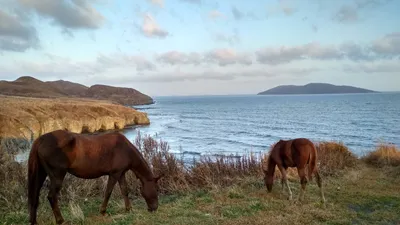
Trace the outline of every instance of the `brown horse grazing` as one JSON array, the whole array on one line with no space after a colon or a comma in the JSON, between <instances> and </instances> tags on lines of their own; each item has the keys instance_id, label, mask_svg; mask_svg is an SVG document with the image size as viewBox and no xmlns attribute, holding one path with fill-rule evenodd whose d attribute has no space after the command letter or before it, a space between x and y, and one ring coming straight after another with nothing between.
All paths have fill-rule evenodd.
<instances>
[{"instance_id":1,"label":"brown horse grazing","mask_svg":"<svg viewBox=\"0 0 400 225\"><path fill-rule=\"evenodd\" d=\"M325 203L325 199L322 186L322 180L319 174L317 166L317 152L313 143L309 140L305 138L297 138L299 139L285 140L281 140L273 146L268 159L268 169L263 171L265 174L264 181L269 193L272 191L273 180L276 166L278 167L282 175L281 184L282 182L282 192L284 188L284 183L287 188L289 193L288 199L292 201L292 192L288 184L287 175L287 167L296 167L300 178L301 188L298 200L303 202L304 198L304 195L307 182L306 169L308 163L308 179L312 181L312 175L315 174L318 186L320 189L321 202Z\"/></svg>"},{"instance_id":2,"label":"brown horse grazing","mask_svg":"<svg viewBox=\"0 0 400 225\"><path fill-rule=\"evenodd\" d=\"M64 222L58 204L58 195L62 187L63 179L68 172L79 178L90 179L98 178L104 175L108 175L108 181L103 202L100 208L100 214L105 214L107 205L114 186L118 182L124 199L126 210L130 210L130 204L125 173L129 170L133 171L138 179L141 181L141 194L144 198L147 204L149 211L155 211L158 207L158 202L157 181L161 176L155 178L149 166L135 146L129 142L125 136L117 132L97 135L88 135L72 133L64 130L58 130L43 135L36 139L33 144L29 157L28 164L28 203L30 215L30 224L36 224L36 217L39 200L40 190L47 176L50 178L50 183L49 192L47 197L58 225Z\"/></svg>"}]
</instances>

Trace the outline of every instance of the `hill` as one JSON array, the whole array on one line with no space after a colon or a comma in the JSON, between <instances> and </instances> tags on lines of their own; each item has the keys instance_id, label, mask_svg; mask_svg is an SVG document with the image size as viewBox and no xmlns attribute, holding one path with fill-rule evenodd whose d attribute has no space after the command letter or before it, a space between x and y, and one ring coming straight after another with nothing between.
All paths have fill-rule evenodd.
<instances>
[{"instance_id":1,"label":"hill","mask_svg":"<svg viewBox=\"0 0 400 225\"><path fill-rule=\"evenodd\" d=\"M125 88L102 85L94 85L90 87L87 87L81 84L71 82L62 80L44 82L32 77L27 76L23 76L14 81L0 81L0 95L29 97L46 98L73 97L86 98L111 101L123 105L141 105L154 103L152 98L132 88Z\"/></svg>"},{"instance_id":2,"label":"hill","mask_svg":"<svg viewBox=\"0 0 400 225\"><path fill-rule=\"evenodd\" d=\"M153 99L150 97L134 89L130 88L123 88L104 85L92 85L86 92L85 98L86 97L94 99L107 100L113 101L125 105L130 105L149 104L153 104Z\"/></svg>"},{"instance_id":3,"label":"hill","mask_svg":"<svg viewBox=\"0 0 400 225\"><path fill-rule=\"evenodd\" d=\"M45 82L57 88L66 94L70 96L81 97L85 96L88 87L84 86L84 85L67 81L61 80L57 80L59 81L51 81Z\"/></svg>"},{"instance_id":4,"label":"hill","mask_svg":"<svg viewBox=\"0 0 400 225\"><path fill-rule=\"evenodd\" d=\"M278 86L263 92L258 93L258 95L273 95L294 94L329 94L352 93L375 93L376 91L355 87L342 85L339 86L325 83L310 83L303 86L289 85L284 85Z\"/></svg>"},{"instance_id":5,"label":"hill","mask_svg":"<svg viewBox=\"0 0 400 225\"><path fill-rule=\"evenodd\" d=\"M0 81L0 94L5 95L13 96L36 97L63 97L68 96L64 92L57 88L53 86L32 77L27 76L23 76L14 81L9 82L7 81Z\"/></svg>"}]
</instances>

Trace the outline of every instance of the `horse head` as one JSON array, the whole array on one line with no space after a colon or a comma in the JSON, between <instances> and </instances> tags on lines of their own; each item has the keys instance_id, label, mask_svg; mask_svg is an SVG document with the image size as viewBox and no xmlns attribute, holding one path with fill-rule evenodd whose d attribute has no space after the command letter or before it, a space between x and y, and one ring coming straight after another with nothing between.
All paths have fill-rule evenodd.
<instances>
[{"instance_id":1,"label":"horse head","mask_svg":"<svg viewBox=\"0 0 400 225\"><path fill-rule=\"evenodd\" d=\"M273 174L269 174L267 169L263 169L264 173L264 183L267 188L268 192L271 192L272 191L273 181Z\"/></svg>"},{"instance_id":2,"label":"horse head","mask_svg":"<svg viewBox=\"0 0 400 225\"><path fill-rule=\"evenodd\" d=\"M158 185L157 183L160 178L164 176L164 174L162 174L150 180L148 180L142 181L142 185L140 190L141 192L141 194L145 200L148 207L148 211L151 212L156 211L158 207Z\"/></svg>"}]
</instances>

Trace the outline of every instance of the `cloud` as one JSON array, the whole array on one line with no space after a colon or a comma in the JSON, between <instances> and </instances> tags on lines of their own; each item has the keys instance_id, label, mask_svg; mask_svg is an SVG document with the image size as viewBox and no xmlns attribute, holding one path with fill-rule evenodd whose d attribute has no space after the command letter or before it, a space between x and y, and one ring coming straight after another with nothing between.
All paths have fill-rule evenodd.
<instances>
[{"instance_id":1,"label":"cloud","mask_svg":"<svg viewBox=\"0 0 400 225\"><path fill-rule=\"evenodd\" d=\"M72 59L49 54L45 54L45 60L41 60L37 62L29 61L16 61L14 71L18 72L21 74L28 73L36 77L49 78L53 78L58 79L68 77L76 77L76 78L88 76L93 76L101 74L111 74L114 79L118 76L114 73L118 73L125 71L137 73L149 71L156 71L157 68L155 64L151 62L144 57L139 55L132 55L117 53L108 55L100 54L92 61L75 61Z\"/></svg>"},{"instance_id":2,"label":"cloud","mask_svg":"<svg viewBox=\"0 0 400 225\"><path fill-rule=\"evenodd\" d=\"M157 57L156 58L157 61L163 63L172 65L185 64L194 64L196 65L201 63L201 55L198 53L184 53L176 51L169 51L167 52L162 54Z\"/></svg>"},{"instance_id":3,"label":"cloud","mask_svg":"<svg viewBox=\"0 0 400 225\"><path fill-rule=\"evenodd\" d=\"M372 60L373 58L369 53L368 49L365 47L363 47L354 43L355 42L345 42L339 47L342 53L349 59L354 61L367 60Z\"/></svg>"},{"instance_id":4,"label":"cloud","mask_svg":"<svg viewBox=\"0 0 400 225\"><path fill-rule=\"evenodd\" d=\"M91 1L86 0L56 0L58 1L50 0L17 0L24 9L30 10L34 11L38 15L42 17L51 19L53 24L57 25L65 29L95 29L99 28L104 20L103 15L98 12L89 2Z\"/></svg>"},{"instance_id":5,"label":"cloud","mask_svg":"<svg viewBox=\"0 0 400 225\"><path fill-rule=\"evenodd\" d=\"M308 44L290 47L282 46L278 48L266 48L256 51L256 57L258 62L261 63L273 65L285 63L288 63L292 61L306 59L322 59L320 60L329 59L339 59L343 56L340 51L334 47L330 46L326 47L320 45L319 43L314 42Z\"/></svg>"},{"instance_id":6,"label":"cloud","mask_svg":"<svg viewBox=\"0 0 400 225\"><path fill-rule=\"evenodd\" d=\"M124 67L135 67L137 71L151 71L156 69L156 65L151 62L145 58L141 56L137 55L132 55L117 53L119 54L115 54L108 56L101 54L97 57L96 63L94 67L98 69L105 70L113 68Z\"/></svg>"},{"instance_id":7,"label":"cloud","mask_svg":"<svg viewBox=\"0 0 400 225\"><path fill-rule=\"evenodd\" d=\"M316 32L318 32L319 29L317 25L313 24L311 26L313 31Z\"/></svg>"},{"instance_id":8,"label":"cloud","mask_svg":"<svg viewBox=\"0 0 400 225\"><path fill-rule=\"evenodd\" d=\"M355 22L359 20L359 17L358 12L356 7L351 5L344 5L340 7L338 11L334 14L333 19L334 20L341 23L351 23Z\"/></svg>"},{"instance_id":9,"label":"cloud","mask_svg":"<svg viewBox=\"0 0 400 225\"><path fill-rule=\"evenodd\" d=\"M37 32L35 28L28 23L25 18L20 15L16 14L10 14L0 9L0 50L10 51L23 52L31 48L39 48L39 40L37 36Z\"/></svg>"},{"instance_id":10,"label":"cloud","mask_svg":"<svg viewBox=\"0 0 400 225\"><path fill-rule=\"evenodd\" d=\"M232 45L236 44L240 42L240 39L239 34L237 29L235 29L233 34L231 34L217 33L213 35L213 39L218 42L222 42L229 43L231 45Z\"/></svg>"},{"instance_id":11,"label":"cloud","mask_svg":"<svg viewBox=\"0 0 400 225\"><path fill-rule=\"evenodd\" d=\"M159 8L164 8L164 0L147 0L154 5L161 7Z\"/></svg>"},{"instance_id":12,"label":"cloud","mask_svg":"<svg viewBox=\"0 0 400 225\"><path fill-rule=\"evenodd\" d=\"M180 1L193 4L201 4L202 2L202 0L180 0Z\"/></svg>"},{"instance_id":13,"label":"cloud","mask_svg":"<svg viewBox=\"0 0 400 225\"><path fill-rule=\"evenodd\" d=\"M258 17L252 12L248 12L246 13L239 10L236 6L232 6L231 11L233 16L235 20L241 20L246 18L253 19L258 19Z\"/></svg>"},{"instance_id":14,"label":"cloud","mask_svg":"<svg viewBox=\"0 0 400 225\"><path fill-rule=\"evenodd\" d=\"M150 37L165 38L169 35L168 31L165 30L161 28L160 27L157 23L155 19L148 13L144 15L143 24L141 28L142 32L145 36Z\"/></svg>"},{"instance_id":15,"label":"cloud","mask_svg":"<svg viewBox=\"0 0 400 225\"><path fill-rule=\"evenodd\" d=\"M392 0L354 0L353 3L355 4L346 4L341 6L334 14L332 18L333 20L338 22L341 23L352 23L356 22L360 20L360 13L369 8L370 9L376 10L377 9L381 6L391 1Z\"/></svg>"},{"instance_id":16,"label":"cloud","mask_svg":"<svg viewBox=\"0 0 400 225\"><path fill-rule=\"evenodd\" d=\"M240 11L234 6L233 6L231 10L232 10L232 13L234 17L236 20L240 20L244 17L244 13Z\"/></svg>"},{"instance_id":17,"label":"cloud","mask_svg":"<svg viewBox=\"0 0 400 225\"><path fill-rule=\"evenodd\" d=\"M293 15L296 11L297 13L297 9L288 2L290 1L284 0L280 0L279 2L281 11L286 15L289 16Z\"/></svg>"},{"instance_id":18,"label":"cloud","mask_svg":"<svg viewBox=\"0 0 400 225\"><path fill-rule=\"evenodd\" d=\"M210 63L211 64L217 64L220 66L225 66L233 64L249 65L253 64L250 55L242 53L238 53L232 49L215 49L204 53L194 53L196 52L189 53L184 53L176 51L170 51L162 54L156 57L156 61L166 64L173 65L186 65L190 64L195 65Z\"/></svg>"},{"instance_id":19,"label":"cloud","mask_svg":"<svg viewBox=\"0 0 400 225\"><path fill-rule=\"evenodd\" d=\"M343 66L343 70L346 72L353 73L357 73L361 72L370 74L375 73L398 73L400 70L400 60L378 60L380 61L370 62L366 63L366 62L354 64L348 65L350 64L347 64Z\"/></svg>"},{"instance_id":20,"label":"cloud","mask_svg":"<svg viewBox=\"0 0 400 225\"><path fill-rule=\"evenodd\" d=\"M195 81L205 81L209 80L220 81L230 81L240 79L242 78L248 80L256 78L270 78L280 76L305 76L321 70L317 68L251 68L247 67L241 69L220 71L215 69L209 69L202 71L185 70L183 71L179 69L174 71L151 73L144 73L137 75L128 75L122 76L117 79L114 77L97 77L96 80L100 80L107 83L113 82L124 83L151 82L169 83L172 82Z\"/></svg>"},{"instance_id":21,"label":"cloud","mask_svg":"<svg viewBox=\"0 0 400 225\"><path fill-rule=\"evenodd\" d=\"M400 55L400 32L394 32L396 33L392 33L388 34L381 38L376 40L372 43L371 49L374 53L379 54L386 56L396 56Z\"/></svg>"},{"instance_id":22,"label":"cloud","mask_svg":"<svg viewBox=\"0 0 400 225\"><path fill-rule=\"evenodd\" d=\"M252 65L252 61L249 55L245 54L240 54L235 51L236 50L230 49L215 49L205 54L205 60L208 62L215 62L219 64L220 66L224 66L228 65L233 64Z\"/></svg>"},{"instance_id":23,"label":"cloud","mask_svg":"<svg viewBox=\"0 0 400 225\"><path fill-rule=\"evenodd\" d=\"M217 10L214 10L210 11L208 15L209 17L210 18L215 20L215 19L224 17L224 14Z\"/></svg>"}]
</instances>

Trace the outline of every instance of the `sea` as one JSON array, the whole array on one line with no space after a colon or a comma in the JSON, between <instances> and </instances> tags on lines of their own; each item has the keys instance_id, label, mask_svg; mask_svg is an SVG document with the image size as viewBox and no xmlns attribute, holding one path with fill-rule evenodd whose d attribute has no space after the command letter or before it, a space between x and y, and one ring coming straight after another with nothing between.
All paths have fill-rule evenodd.
<instances>
[{"instance_id":1,"label":"sea","mask_svg":"<svg viewBox=\"0 0 400 225\"><path fill-rule=\"evenodd\" d=\"M151 122L149 126L136 127L124 130L124 134L133 142L140 131L141 135L148 135L160 140L168 142L171 152L188 157L206 155L242 155L250 152L257 153L267 152L273 144L281 139L308 138L313 141L336 141L344 143L356 156L361 156L372 150L380 143L390 143L400 146L400 93L370 93L366 94L338 94L304 95L248 95L226 96L196 96L154 97L155 104L133 107L138 110L147 113Z\"/></svg>"}]
</instances>

